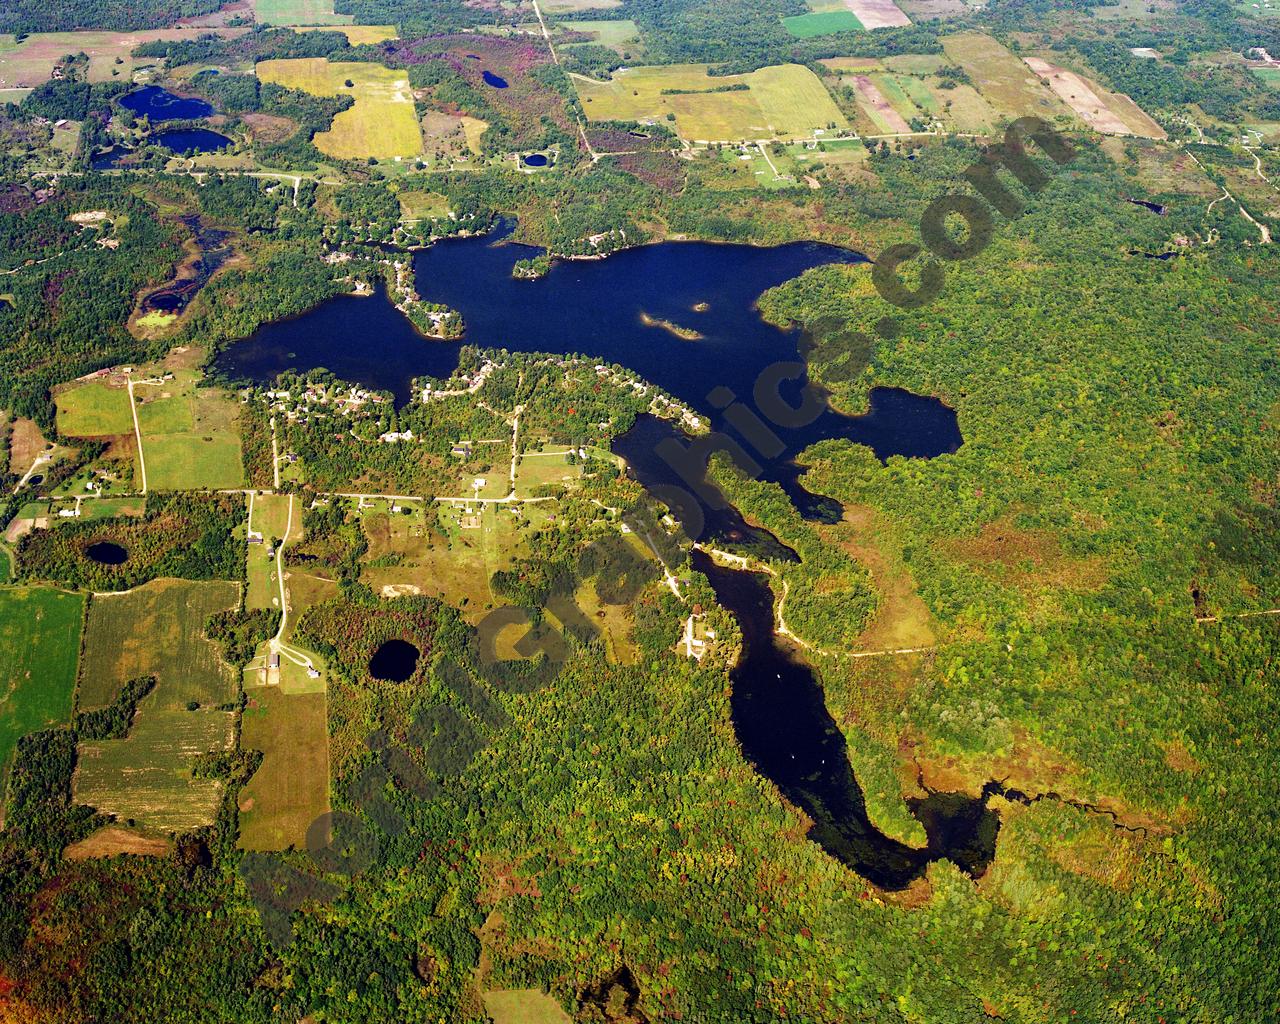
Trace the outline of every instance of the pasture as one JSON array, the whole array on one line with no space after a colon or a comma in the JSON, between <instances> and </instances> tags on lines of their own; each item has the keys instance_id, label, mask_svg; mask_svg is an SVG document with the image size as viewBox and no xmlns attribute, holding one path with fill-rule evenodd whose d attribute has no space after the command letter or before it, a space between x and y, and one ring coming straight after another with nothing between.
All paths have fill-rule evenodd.
<instances>
[{"instance_id":1,"label":"pasture","mask_svg":"<svg viewBox=\"0 0 1280 1024\"><path fill-rule=\"evenodd\" d=\"M634 52L640 47L641 41L639 31L634 21L623 19L616 20L570 21L561 23L563 27L591 36L594 43L620 51Z\"/></svg>"},{"instance_id":2,"label":"pasture","mask_svg":"<svg viewBox=\"0 0 1280 1024\"><path fill-rule=\"evenodd\" d=\"M982 97L1000 116L1012 119L1035 114L1048 120L1060 115L1071 116L1071 111L1040 79L1029 67L993 38L982 33L969 31L943 37L942 42L946 55L969 75Z\"/></svg>"},{"instance_id":3,"label":"pasture","mask_svg":"<svg viewBox=\"0 0 1280 1024\"><path fill-rule=\"evenodd\" d=\"M111 705L124 683L140 676L155 675L159 683L146 703L162 709L184 709L191 700L207 706L222 704L234 697L233 675L214 645L204 637L204 625L209 615L236 607L239 597L238 584L222 581L196 582L161 578L129 592L93 597L89 610L81 668L78 705L84 711Z\"/></svg>"},{"instance_id":4,"label":"pasture","mask_svg":"<svg viewBox=\"0 0 1280 1024\"><path fill-rule=\"evenodd\" d=\"M354 22L354 15L335 14L333 0L254 0L254 18L258 24L270 26L336 26L349 25Z\"/></svg>"},{"instance_id":5,"label":"pasture","mask_svg":"<svg viewBox=\"0 0 1280 1024\"><path fill-rule=\"evenodd\" d=\"M768 138L806 137L830 130L848 128L848 122L818 78L807 68L797 65L776 65L742 75L710 77L705 64L622 69L606 82L575 75L571 76L589 120L658 121L673 115L677 131L686 140L702 142ZM733 91L711 91L737 86Z\"/></svg>"},{"instance_id":6,"label":"pasture","mask_svg":"<svg viewBox=\"0 0 1280 1024\"><path fill-rule=\"evenodd\" d=\"M280 850L304 846L307 829L315 818L329 810L328 789L329 764L326 697L324 693L287 694L278 687L252 687L247 690L248 704L241 717L241 748L262 751L264 760L240 795L240 848L251 850Z\"/></svg>"},{"instance_id":7,"label":"pasture","mask_svg":"<svg viewBox=\"0 0 1280 1024\"><path fill-rule=\"evenodd\" d=\"M94 380L59 392L54 397L56 409L56 423L58 434L69 437L95 438L132 434L134 427L127 389L101 380Z\"/></svg>"},{"instance_id":8,"label":"pasture","mask_svg":"<svg viewBox=\"0 0 1280 1024\"><path fill-rule=\"evenodd\" d=\"M214 822L224 787L218 779L192 777L193 762L203 754L230 749L234 740L234 714L205 707L194 711L160 708L163 699L158 690L143 700L126 739L85 742L79 745L73 785L74 800L123 819L165 831L183 831Z\"/></svg>"},{"instance_id":9,"label":"pasture","mask_svg":"<svg viewBox=\"0 0 1280 1024\"><path fill-rule=\"evenodd\" d=\"M336 115L329 131L316 134L313 142L321 152L338 159L385 159L418 157L422 151L422 137L407 73L364 62L329 62L323 58L299 58L262 61L255 68L260 79L321 96L352 95L355 106Z\"/></svg>"},{"instance_id":10,"label":"pasture","mask_svg":"<svg viewBox=\"0 0 1280 1024\"><path fill-rule=\"evenodd\" d=\"M12 35L0 36L0 89L32 88L50 79L54 66L67 54L83 52L90 58L88 77L90 82L130 81L135 68L156 63L154 58L132 58L132 51L141 44L152 41L194 40L209 30L193 28L175 28L121 33L91 31L74 32L33 33L18 44ZM234 35L243 30L223 29L219 34ZM17 102L18 97L4 96Z\"/></svg>"},{"instance_id":11,"label":"pasture","mask_svg":"<svg viewBox=\"0 0 1280 1024\"><path fill-rule=\"evenodd\" d=\"M69 721L79 653L84 604L84 596L52 589L0 587L0 801L2 805L14 751L21 736Z\"/></svg>"},{"instance_id":12,"label":"pasture","mask_svg":"<svg viewBox=\"0 0 1280 1024\"><path fill-rule=\"evenodd\" d=\"M135 385L134 395L146 464L148 489L159 490L238 488L245 484L238 422L239 410L237 404L218 389L195 387L200 375L196 371L178 370L173 380L156 385Z\"/></svg>"},{"instance_id":13,"label":"pasture","mask_svg":"<svg viewBox=\"0 0 1280 1024\"><path fill-rule=\"evenodd\" d=\"M1251 67L1250 72L1271 88L1280 89L1280 68L1276 67Z\"/></svg>"}]
</instances>

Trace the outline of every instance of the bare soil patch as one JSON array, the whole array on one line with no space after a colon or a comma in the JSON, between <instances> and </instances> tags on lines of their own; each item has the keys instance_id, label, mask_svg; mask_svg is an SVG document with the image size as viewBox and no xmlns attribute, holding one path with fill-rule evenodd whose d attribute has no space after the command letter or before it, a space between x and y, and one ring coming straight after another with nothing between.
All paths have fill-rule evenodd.
<instances>
[{"instance_id":1,"label":"bare soil patch","mask_svg":"<svg viewBox=\"0 0 1280 1024\"><path fill-rule=\"evenodd\" d=\"M75 861L122 855L153 856L167 856L172 848L166 840L146 836L129 829L109 826L98 830L88 837L67 847L63 854L66 859Z\"/></svg>"}]
</instances>

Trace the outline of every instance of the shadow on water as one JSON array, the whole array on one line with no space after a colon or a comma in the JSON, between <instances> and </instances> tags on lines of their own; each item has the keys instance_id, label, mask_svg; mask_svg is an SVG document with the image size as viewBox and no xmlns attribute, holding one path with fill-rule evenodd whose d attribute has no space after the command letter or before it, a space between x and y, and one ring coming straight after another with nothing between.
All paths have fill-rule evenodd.
<instances>
[{"instance_id":1,"label":"shadow on water","mask_svg":"<svg viewBox=\"0 0 1280 1024\"><path fill-rule=\"evenodd\" d=\"M923 873L929 862L946 858L971 875L981 875L993 858L1000 819L986 807L986 793L979 799L956 793L937 793L907 803L926 831L928 842L924 849L912 848L884 835L870 821L863 795L850 767L845 739L826 708L823 692L812 670L774 638L773 594L763 574L719 567L700 551L692 552L693 567L708 576L719 603L734 614L744 634L744 651L731 675L733 724L744 751L755 767L815 821L809 836L827 852L876 885L889 890L902 889Z\"/></svg>"}]
</instances>

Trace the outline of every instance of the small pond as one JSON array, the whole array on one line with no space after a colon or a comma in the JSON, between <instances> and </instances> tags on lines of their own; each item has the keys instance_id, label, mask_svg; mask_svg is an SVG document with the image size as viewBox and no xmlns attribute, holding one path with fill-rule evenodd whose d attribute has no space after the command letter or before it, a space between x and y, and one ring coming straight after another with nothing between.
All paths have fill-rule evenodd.
<instances>
[{"instance_id":1,"label":"small pond","mask_svg":"<svg viewBox=\"0 0 1280 1024\"><path fill-rule=\"evenodd\" d=\"M545 155L538 153L526 155L522 157L522 161L525 166L534 167L544 167L548 165L548 159Z\"/></svg>"},{"instance_id":2,"label":"small pond","mask_svg":"<svg viewBox=\"0 0 1280 1024\"><path fill-rule=\"evenodd\" d=\"M193 119L206 117L214 113L214 108L203 99L182 97L156 86L147 86L121 97L120 104L140 116L146 115L152 122Z\"/></svg>"},{"instance_id":3,"label":"small pond","mask_svg":"<svg viewBox=\"0 0 1280 1024\"><path fill-rule=\"evenodd\" d=\"M420 650L412 644L402 639L393 639L383 643L374 654L368 665L370 674L376 679L387 681L400 682L408 680L413 674L420 656Z\"/></svg>"},{"instance_id":4,"label":"small pond","mask_svg":"<svg viewBox=\"0 0 1280 1024\"><path fill-rule=\"evenodd\" d=\"M488 70L484 70L482 76L485 83L490 86L499 89L504 89L508 87L508 82L504 79Z\"/></svg>"},{"instance_id":5,"label":"small pond","mask_svg":"<svg viewBox=\"0 0 1280 1024\"><path fill-rule=\"evenodd\" d=\"M123 546L109 541L96 541L85 548L85 555L92 560L105 565L121 565L128 559L128 552Z\"/></svg>"},{"instance_id":6,"label":"small pond","mask_svg":"<svg viewBox=\"0 0 1280 1024\"><path fill-rule=\"evenodd\" d=\"M171 129L151 135L149 140L177 154L191 152L206 153L232 146L233 140L222 134L206 129Z\"/></svg>"},{"instance_id":7,"label":"small pond","mask_svg":"<svg viewBox=\"0 0 1280 1024\"><path fill-rule=\"evenodd\" d=\"M128 157L135 152L132 148L125 146L114 146L92 157L90 166L95 170L107 170L117 167Z\"/></svg>"}]
</instances>

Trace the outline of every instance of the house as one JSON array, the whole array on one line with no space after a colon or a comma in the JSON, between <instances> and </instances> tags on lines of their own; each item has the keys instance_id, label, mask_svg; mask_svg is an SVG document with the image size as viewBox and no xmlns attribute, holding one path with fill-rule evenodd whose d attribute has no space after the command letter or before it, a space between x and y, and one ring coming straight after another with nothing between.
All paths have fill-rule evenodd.
<instances>
[{"instance_id":1,"label":"house","mask_svg":"<svg viewBox=\"0 0 1280 1024\"><path fill-rule=\"evenodd\" d=\"M278 670L280 667L280 656L278 652L273 652L269 655L268 662L268 669L273 670Z\"/></svg>"}]
</instances>

